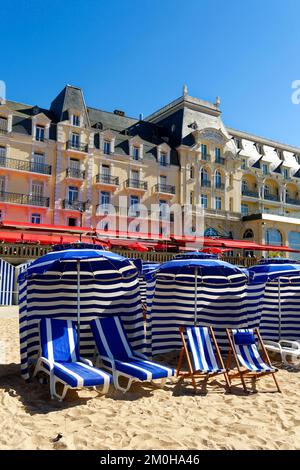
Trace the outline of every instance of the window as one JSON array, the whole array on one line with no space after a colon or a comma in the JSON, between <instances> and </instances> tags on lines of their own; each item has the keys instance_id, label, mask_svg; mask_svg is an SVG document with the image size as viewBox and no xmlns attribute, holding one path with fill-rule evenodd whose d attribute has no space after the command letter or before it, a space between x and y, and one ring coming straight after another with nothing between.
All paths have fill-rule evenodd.
<instances>
[{"instance_id":1,"label":"window","mask_svg":"<svg viewBox=\"0 0 300 470\"><path fill-rule=\"evenodd\" d=\"M135 231L138 232L140 232L140 224L137 224L135 227Z\"/></svg>"},{"instance_id":2,"label":"window","mask_svg":"<svg viewBox=\"0 0 300 470\"><path fill-rule=\"evenodd\" d=\"M139 159L139 147L135 146L133 148L133 160L138 161Z\"/></svg>"},{"instance_id":3,"label":"window","mask_svg":"<svg viewBox=\"0 0 300 470\"><path fill-rule=\"evenodd\" d=\"M222 201L221 197L216 197L215 200L215 209L217 210L221 210L222 208Z\"/></svg>"},{"instance_id":4,"label":"window","mask_svg":"<svg viewBox=\"0 0 300 470\"><path fill-rule=\"evenodd\" d=\"M139 171L137 170L131 170L131 178L134 182L138 183L139 181Z\"/></svg>"},{"instance_id":5,"label":"window","mask_svg":"<svg viewBox=\"0 0 300 470\"><path fill-rule=\"evenodd\" d=\"M207 152L207 145L205 144L201 144L201 157L203 160L207 160L208 153Z\"/></svg>"},{"instance_id":6,"label":"window","mask_svg":"<svg viewBox=\"0 0 300 470\"><path fill-rule=\"evenodd\" d=\"M201 183L203 186L208 185L208 173L206 169L202 168L201 173Z\"/></svg>"},{"instance_id":7,"label":"window","mask_svg":"<svg viewBox=\"0 0 300 470\"><path fill-rule=\"evenodd\" d=\"M269 173L268 165L267 164L263 164L262 166L263 174L266 175Z\"/></svg>"},{"instance_id":8,"label":"window","mask_svg":"<svg viewBox=\"0 0 300 470\"><path fill-rule=\"evenodd\" d=\"M264 197L268 197L270 194L271 193L269 185L265 184L264 187Z\"/></svg>"},{"instance_id":9,"label":"window","mask_svg":"<svg viewBox=\"0 0 300 470\"><path fill-rule=\"evenodd\" d=\"M252 229L247 229L244 233L243 235L243 239L247 239L254 238L254 234Z\"/></svg>"},{"instance_id":10,"label":"window","mask_svg":"<svg viewBox=\"0 0 300 470\"><path fill-rule=\"evenodd\" d=\"M282 237L280 231L276 229L266 229L265 232L265 243L267 244L280 246L282 243Z\"/></svg>"},{"instance_id":11,"label":"window","mask_svg":"<svg viewBox=\"0 0 300 470\"><path fill-rule=\"evenodd\" d=\"M38 126L37 124L36 129L35 139L38 141L44 141L45 139L45 127L43 126Z\"/></svg>"},{"instance_id":12,"label":"window","mask_svg":"<svg viewBox=\"0 0 300 470\"><path fill-rule=\"evenodd\" d=\"M160 152L160 155L159 162L161 166L167 166L168 164L167 154L164 152Z\"/></svg>"},{"instance_id":13,"label":"window","mask_svg":"<svg viewBox=\"0 0 300 470\"><path fill-rule=\"evenodd\" d=\"M247 204L241 204L241 212L243 216L247 216L249 212L249 209Z\"/></svg>"},{"instance_id":14,"label":"window","mask_svg":"<svg viewBox=\"0 0 300 470\"><path fill-rule=\"evenodd\" d=\"M190 193L190 204L193 205L194 203L194 193L192 190Z\"/></svg>"},{"instance_id":15,"label":"window","mask_svg":"<svg viewBox=\"0 0 300 470\"><path fill-rule=\"evenodd\" d=\"M300 155L296 154L294 154L294 158L295 158L298 164L300 164Z\"/></svg>"},{"instance_id":16,"label":"window","mask_svg":"<svg viewBox=\"0 0 300 470\"><path fill-rule=\"evenodd\" d=\"M285 179L289 179L289 169L285 168L283 168L283 175Z\"/></svg>"},{"instance_id":17,"label":"window","mask_svg":"<svg viewBox=\"0 0 300 470\"><path fill-rule=\"evenodd\" d=\"M102 179L103 183L110 183L110 177L111 173L110 166L108 165L102 165Z\"/></svg>"},{"instance_id":18,"label":"window","mask_svg":"<svg viewBox=\"0 0 300 470\"><path fill-rule=\"evenodd\" d=\"M190 178L193 179L194 179L194 166L191 166L190 169Z\"/></svg>"},{"instance_id":19,"label":"window","mask_svg":"<svg viewBox=\"0 0 300 470\"><path fill-rule=\"evenodd\" d=\"M221 163L221 150L220 148L216 148L215 151L215 159L216 163Z\"/></svg>"},{"instance_id":20,"label":"window","mask_svg":"<svg viewBox=\"0 0 300 470\"><path fill-rule=\"evenodd\" d=\"M45 155L41 153L34 153L32 157L32 171L40 173L39 172L43 171L43 169L45 162Z\"/></svg>"},{"instance_id":21,"label":"window","mask_svg":"<svg viewBox=\"0 0 300 470\"><path fill-rule=\"evenodd\" d=\"M215 228L209 227L205 230L204 235L204 236L211 237L218 237L220 235L218 231Z\"/></svg>"},{"instance_id":22,"label":"window","mask_svg":"<svg viewBox=\"0 0 300 470\"><path fill-rule=\"evenodd\" d=\"M241 139L237 138L235 138L235 142L238 149L242 149L242 143Z\"/></svg>"},{"instance_id":23,"label":"window","mask_svg":"<svg viewBox=\"0 0 300 470\"><path fill-rule=\"evenodd\" d=\"M78 201L79 195L79 191L77 187L75 186L69 186L68 189L68 200L69 204L73 204L71 203Z\"/></svg>"},{"instance_id":24,"label":"window","mask_svg":"<svg viewBox=\"0 0 300 470\"><path fill-rule=\"evenodd\" d=\"M72 115L72 125L75 126L80 126L80 116L75 114L76 115Z\"/></svg>"},{"instance_id":25,"label":"window","mask_svg":"<svg viewBox=\"0 0 300 470\"><path fill-rule=\"evenodd\" d=\"M246 180L242 180L242 194L245 194L247 192L248 188L248 184Z\"/></svg>"},{"instance_id":26,"label":"window","mask_svg":"<svg viewBox=\"0 0 300 470\"><path fill-rule=\"evenodd\" d=\"M222 176L220 172L218 171L216 171L215 176L215 187L217 188L221 188L222 184Z\"/></svg>"},{"instance_id":27,"label":"window","mask_svg":"<svg viewBox=\"0 0 300 470\"><path fill-rule=\"evenodd\" d=\"M241 168L242 170L246 170L246 160L244 159L242 159L241 164Z\"/></svg>"},{"instance_id":28,"label":"window","mask_svg":"<svg viewBox=\"0 0 300 470\"><path fill-rule=\"evenodd\" d=\"M71 136L71 143L72 147L76 149L77 148L79 148L80 144L80 135L77 133L72 133Z\"/></svg>"},{"instance_id":29,"label":"window","mask_svg":"<svg viewBox=\"0 0 300 470\"><path fill-rule=\"evenodd\" d=\"M77 218L71 217L69 217L68 220L68 226L73 226L71 227L76 226L77 226Z\"/></svg>"},{"instance_id":30,"label":"window","mask_svg":"<svg viewBox=\"0 0 300 470\"><path fill-rule=\"evenodd\" d=\"M100 203L105 209L110 203L110 193L107 191L101 191L100 196Z\"/></svg>"},{"instance_id":31,"label":"window","mask_svg":"<svg viewBox=\"0 0 300 470\"><path fill-rule=\"evenodd\" d=\"M35 213L34 212L31 216L31 223L36 224L40 224L41 222L41 214Z\"/></svg>"},{"instance_id":32,"label":"window","mask_svg":"<svg viewBox=\"0 0 300 470\"><path fill-rule=\"evenodd\" d=\"M0 194L3 194L5 191L6 182L5 180L5 176L0 176Z\"/></svg>"},{"instance_id":33,"label":"window","mask_svg":"<svg viewBox=\"0 0 300 470\"><path fill-rule=\"evenodd\" d=\"M206 194L201 194L201 207L205 209L209 208L208 207L208 198Z\"/></svg>"},{"instance_id":34,"label":"window","mask_svg":"<svg viewBox=\"0 0 300 470\"><path fill-rule=\"evenodd\" d=\"M104 154L110 154L111 152L111 142L106 140L105 139L103 146L103 150Z\"/></svg>"},{"instance_id":35,"label":"window","mask_svg":"<svg viewBox=\"0 0 300 470\"><path fill-rule=\"evenodd\" d=\"M3 117L0 117L0 133L6 133L8 130L8 122L7 118Z\"/></svg>"},{"instance_id":36,"label":"window","mask_svg":"<svg viewBox=\"0 0 300 470\"><path fill-rule=\"evenodd\" d=\"M37 181L32 183L32 199L33 205L36 201L38 204L43 196L43 194L44 188L43 183Z\"/></svg>"},{"instance_id":37,"label":"window","mask_svg":"<svg viewBox=\"0 0 300 470\"><path fill-rule=\"evenodd\" d=\"M130 196L129 205L129 215L132 216L136 217L139 216L139 212L137 206L139 203L139 196L133 195Z\"/></svg>"},{"instance_id":38,"label":"window","mask_svg":"<svg viewBox=\"0 0 300 470\"><path fill-rule=\"evenodd\" d=\"M7 158L6 157L6 147L2 146L0 146L0 158L3 162L3 159Z\"/></svg>"},{"instance_id":39,"label":"window","mask_svg":"<svg viewBox=\"0 0 300 470\"><path fill-rule=\"evenodd\" d=\"M160 218L165 219L167 218L168 214L168 206L169 208L167 201L163 200L160 200L159 203L159 214Z\"/></svg>"},{"instance_id":40,"label":"window","mask_svg":"<svg viewBox=\"0 0 300 470\"><path fill-rule=\"evenodd\" d=\"M256 143L255 146L257 150L257 152L261 155L265 154L264 153L263 145L258 143Z\"/></svg>"}]
</instances>

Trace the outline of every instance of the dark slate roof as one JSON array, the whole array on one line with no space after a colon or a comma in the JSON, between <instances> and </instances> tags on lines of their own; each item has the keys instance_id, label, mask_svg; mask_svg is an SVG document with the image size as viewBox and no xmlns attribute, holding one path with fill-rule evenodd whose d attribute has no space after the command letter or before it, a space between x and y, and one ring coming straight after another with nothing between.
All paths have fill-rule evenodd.
<instances>
[{"instance_id":1,"label":"dark slate roof","mask_svg":"<svg viewBox=\"0 0 300 470\"><path fill-rule=\"evenodd\" d=\"M73 86L67 85L58 95L52 102L50 106L50 109L55 116L58 121L63 121L68 119L68 109L73 109L81 113L85 116L85 125L89 126L89 122L86 110L83 94L81 89Z\"/></svg>"},{"instance_id":2,"label":"dark slate roof","mask_svg":"<svg viewBox=\"0 0 300 470\"><path fill-rule=\"evenodd\" d=\"M139 120L125 116L121 116L114 113L108 112L93 108L89 107L87 109L91 126L94 127L98 122L103 126L100 128L104 130L109 129L119 132L123 131L133 125Z\"/></svg>"}]
</instances>

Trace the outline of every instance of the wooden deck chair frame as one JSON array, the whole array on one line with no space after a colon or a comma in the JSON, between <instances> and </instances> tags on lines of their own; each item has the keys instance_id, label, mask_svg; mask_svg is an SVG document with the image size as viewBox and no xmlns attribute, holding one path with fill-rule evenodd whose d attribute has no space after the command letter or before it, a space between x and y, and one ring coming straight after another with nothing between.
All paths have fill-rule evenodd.
<instances>
[{"instance_id":1,"label":"wooden deck chair frame","mask_svg":"<svg viewBox=\"0 0 300 470\"><path fill-rule=\"evenodd\" d=\"M238 372L229 374L228 375L229 380L231 385L232 379L239 377L241 380L243 388L246 393L250 393L246 385L245 378L250 378L257 379L264 376L272 375L274 381L278 392L282 393L275 375L276 372L268 371L256 372L245 369L240 365L234 345L233 338L232 329L226 329L227 334L230 346L226 363L227 370L229 370L231 366L231 359L233 355L237 368ZM273 369L273 366L270 360L268 353L264 344L258 328L253 329L254 334L256 334L263 353L262 357L269 366Z\"/></svg>"},{"instance_id":2,"label":"wooden deck chair frame","mask_svg":"<svg viewBox=\"0 0 300 470\"><path fill-rule=\"evenodd\" d=\"M227 371L225 368L223 360L214 333L213 329L210 325L209 328L210 335L216 350L216 358L219 362L220 368L225 371L211 373L209 372L202 372L199 370L195 371L193 368L192 363L184 334L185 332L185 327L180 327L179 329L181 337L182 342L182 346L179 357L176 374L176 377L191 378L192 384L196 393L197 389L196 378L208 379L217 375L224 375L225 381L229 392L231 392L231 387ZM188 373L181 372L181 368L184 355L186 356L187 363L188 369Z\"/></svg>"}]
</instances>

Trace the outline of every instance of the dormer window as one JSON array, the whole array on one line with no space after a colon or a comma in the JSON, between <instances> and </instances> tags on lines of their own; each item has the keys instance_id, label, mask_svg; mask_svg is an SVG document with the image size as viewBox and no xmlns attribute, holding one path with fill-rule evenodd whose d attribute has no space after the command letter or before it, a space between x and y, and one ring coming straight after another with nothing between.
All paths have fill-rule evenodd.
<instances>
[{"instance_id":1,"label":"dormer window","mask_svg":"<svg viewBox=\"0 0 300 470\"><path fill-rule=\"evenodd\" d=\"M8 131L8 119L4 117L0 117L0 133L7 133Z\"/></svg>"},{"instance_id":2,"label":"dormer window","mask_svg":"<svg viewBox=\"0 0 300 470\"><path fill-rule=\"evenodd\" d=\"M246 160L244 159L242 159L241 164L241 168L242 170L246 170Z\"/></svg>"},{"instance_id":3,"label":"dormer window","mask_svg":"<svg viewBox=\"0 0 300 470\"><path fill-rule=\"evenodd\" d=\"M43 126L38 125L36 126L35 139L37 141L41 141L42 143L45 139L45 127Z\"/></svg>"},{"instance_id":4,"label":"dormer window","mask_svg":"<svg viewBox=\"0 0 300 470\"><path fill-rule=\"evenodd\" d=\"M242 142L240 138L235 138L235 143L238 149L242 149Z\"/></svg>"},{"instance_id":5,"label":"dormer window","mask_svg":"<svg viewBox=\"0 0 300 470\"><path fill-rule=\"evenodd\" d=\"M262 167L263 176L264 175L268 175L269 173L269 169L267 164L263 164Z\"/></svg>"},{"instance_id":6,"label":"dormer window","mask_svg":"<svg viewBox=\"0 0 300 470\"><path fill-rule=\"evenodd\" d=\"M255 145L258 153L261 155L262 155L264 154L263 145L259 143L256 143Z\"/></svg>"},{"instance_id":7,"label":"dormer window","mask_svg":"<svg viewBox=\"0 0 300 470\"><path fill-rule=\"evenodd\" d=\"M168 158L167 153L163 152L160 152L159 160L159 164L162 166L168 166Z\"/></svg>"},{"instance_id":8,"label":"dormer window","mask_svg":"<svg viewBox=\"0 0 300 470\"><path fill-rule=\"evenodd\" d=\"M283 151L279 149L276 150L278 158L281 160L283 160Z\"/></svg>"},{"instance_id":9,"label":"dormer window","mask_svg":"<svg viewBox=\"0 0 300 470\"><path fill-rule=\"evenodd\" d=\"M298 164L300 164L300 155L296 154L294 154L294 158L295 158Z\"/></svg>"},{"instance_id":10,"label":"dormer window","mask_svg":"<svg viewBox=\"0 0 300 470\"><path fill-rule=\"evenodd\" d=\"M74 114L73 113L71 121L73 126L75 126L79 127L80 125L80 115Z\"/></svg>"},{"instance_id":11,"label":"dormer window","mask_svg":"<svg viewBox=\"0 0 300 470\"><path fill-rule=\"evenodd\" d=\"M289 179L289 169L287 168L283 168L283 175L285 179Z\"/></svg>"},{"instance_id":12,"label":"dormer window","mask_svg":"<svg viewBox=\"0 0 300 470\"><path fill-rule=\"evenodd\" d=\"M140 157L140 151L139 147L135 146L133 148L132 154L133 160L138 161Z\"/></svg>"},{"instance_id":13,"label":"dormer window","mask_svg":"<svg viewBox=\"0 0 300 470\"><path fill-rule=\"evenodd\" d=\"M111 152L111 141L105 140L103 144L103 150L104 154L110 154Z\"/></svg>"}]
</instances>

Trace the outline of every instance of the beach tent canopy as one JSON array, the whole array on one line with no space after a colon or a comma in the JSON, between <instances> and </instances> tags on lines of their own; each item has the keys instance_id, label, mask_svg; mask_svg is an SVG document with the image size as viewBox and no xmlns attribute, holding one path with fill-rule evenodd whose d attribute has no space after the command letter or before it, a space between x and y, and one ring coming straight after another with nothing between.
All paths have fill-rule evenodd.
<instances>
[{"instance_id":1,"label":"beach tent canopy","mask_svg":"<svg viewBox=\"0 0 300 470\"><path fill-rule=\"evenodd\" d=\"M227 346L225 327L249 327L249 320L247 310L247 276L240 268L216 259L194 259L174 260L164 263L159 267L155 275L156 279L152 294L148 303L149 313L149 333L148 338L151 345L151 351L153 355L181 349L181 341L179 333L179 326L193 326L195 322L195 297L197 297L196 305L197 313L197 322L203 326L213 326L221 346Z\"/></svg>"},{"instance_id":2,"label":"beach tent canopy","mask_svg":"<svg viewBox=\"0 0 300 470\"><path fill-rule=\"evenodd\" d=\"M85 357L93 356L95 346L90 328L90 321L95 318L113 315L120 315L132 346L137 352L144 352L144 328L139 289L138 273L134 265L127 259L117 254L101 250L71 248L54 251L36 260L24 271L19 276L20 327L21 349L21 368L22 376L27 380L30 376L30 365L34 363L39 351L39 323L41 318L48 317L77 320L78 310L78 264L80 268L80 320L81 354Z\"/></svg>"},{"instance_id":3,"label":"beach tent canopy","mask_svg":"<svg viewBox=\"0 0 300 470\"><path fill-rule=\"evenodd\" d=\"M276 341L280 339L300 340L300 264L294 263L293 261L279 258L263 259L263 263L249 268L249 305L251 305L254 297L259 298L259 304L257 310L259 314L259 327L263 338L267 340L272 340Z\"/></svg>"},{"instance_id":4,"label":"beach tent canopy","mask_svg":"<svg viewBox=\"0 0 300 470\"><path fill-rule=\"evenodd\" d=\"M198 252L185 252L187 253L183 253L177 254L174 258L175 260L182 259L217 259L217 255L212 253Z\"/></svg>"}]
</instances>

